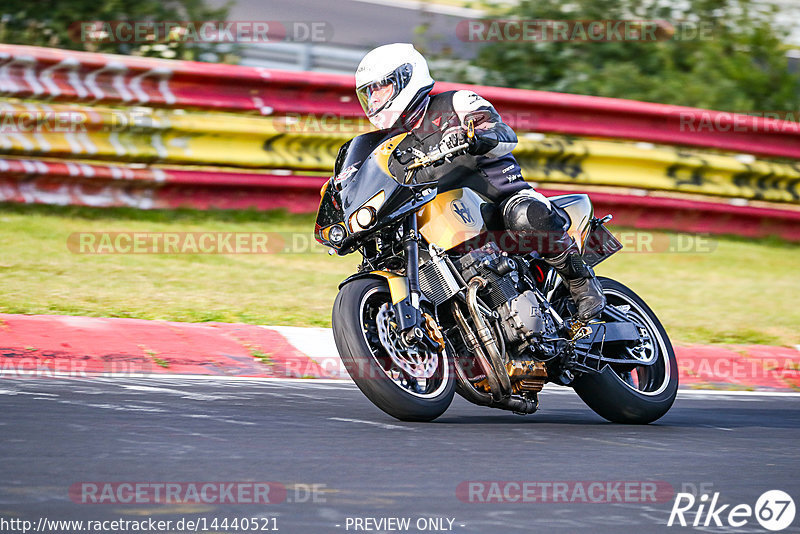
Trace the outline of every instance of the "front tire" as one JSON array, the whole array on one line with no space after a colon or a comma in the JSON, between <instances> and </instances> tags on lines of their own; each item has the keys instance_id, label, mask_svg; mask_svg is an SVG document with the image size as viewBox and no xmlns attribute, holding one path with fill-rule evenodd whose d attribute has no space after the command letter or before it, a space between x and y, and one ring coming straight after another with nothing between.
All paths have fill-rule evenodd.
<instances>
[{"instance_id":1,"label":"front tire","mask_svg":"<svg viewBox=\"0 0 800 534\"><path fill-rule=\"evenodd\" d=\"M444 350L429 357L439 357L432 377L417 379L397 366L378 335L378 321L381 308L386 309L385 304L392 302L385 280L370 278L355 279L341 288L334 304L332 318L333 335L338 351L347 371L358 387L376 406L388 414L402 421L432 421L446 411L453 399L455 387L453 363Z\"/></svg>"},{"instance_id":2,"label":"front tire","mask_svg":"<svg viewBox=\"0 0 800 534\"><path fill-rule=\"evenodd\" d=\"M583 375L577 378L573 384L575 390L584 402L599 415L612 422L632 424L647 424L655 421L667 413L675 399L678 387L678 368L675 353L665 330L654 313L644 301L629 288L612 279L597 277L609 304L617 306L630 306L629 317L645 329L650 341L649 350L658 351L657 360L650 366L625 368L606 366L600 373Z\"/></svg>"}]
</instances>

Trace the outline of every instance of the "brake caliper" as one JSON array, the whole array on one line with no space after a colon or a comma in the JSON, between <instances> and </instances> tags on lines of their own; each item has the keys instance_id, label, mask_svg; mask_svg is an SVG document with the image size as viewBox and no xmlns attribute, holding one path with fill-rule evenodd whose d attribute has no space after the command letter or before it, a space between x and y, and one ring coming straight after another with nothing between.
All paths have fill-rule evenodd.
<instances>
[{"instance_id":1,"label":"brake caliper","mask_svg":"<svg viewBox=\"0 0 800 534\"><path fill-rule=\"evenodd\" d=\"M436 342L439 346L439 353L445 349L445 343L443 335L438 325L432 316L426 313L423 313L425 321L425 326L428 336Z\"/></svg>"}]
</instances>

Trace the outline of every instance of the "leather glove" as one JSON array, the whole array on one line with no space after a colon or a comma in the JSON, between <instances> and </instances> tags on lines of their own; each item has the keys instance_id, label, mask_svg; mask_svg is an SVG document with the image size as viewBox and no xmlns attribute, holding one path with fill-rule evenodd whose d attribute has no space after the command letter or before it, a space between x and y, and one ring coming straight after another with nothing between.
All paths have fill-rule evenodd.
<instances>
[{"instance_id":1,"label":"leather glove","mask_svg":"<svg viewBox=\"0 0 800 534\"><path fill-rule=\"evenodd\" d=\"M462 144L471 144L471 142L468 138L465 130L459 126L455 126L450 128L444 132L443 136L439 144L439 151L444 152ZM467 152L469 152L469 148L467 148Z\"/></svg>"}]
</instances>

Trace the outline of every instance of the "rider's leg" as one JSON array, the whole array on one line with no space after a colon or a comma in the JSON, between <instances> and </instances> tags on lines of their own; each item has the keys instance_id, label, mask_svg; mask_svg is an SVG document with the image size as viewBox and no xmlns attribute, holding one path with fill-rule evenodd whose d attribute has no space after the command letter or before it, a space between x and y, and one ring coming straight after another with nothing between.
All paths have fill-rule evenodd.
<instances>
[{"instance_id":1,"label":"rider's leg","mask_svg":"<svg viewBox=\"0 0 800 534\"><path fill-rule=\"evenodd\" d=\"M598 315L605 305L605 297L592 269L585 264L574 241L564 228L566 221L542 194L532 190L524 190L512 196L503 203L502 207L506 228L512 232L534 237L537 249L547 263L556 269L564 280L578 309L578 318L585 322Z\"/></svg>"}]
</instances>

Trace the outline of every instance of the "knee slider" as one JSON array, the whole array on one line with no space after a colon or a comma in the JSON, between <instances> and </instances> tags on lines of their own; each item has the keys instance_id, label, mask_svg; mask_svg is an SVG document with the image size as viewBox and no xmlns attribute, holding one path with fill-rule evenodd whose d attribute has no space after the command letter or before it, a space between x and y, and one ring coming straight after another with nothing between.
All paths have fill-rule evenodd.
<instances>
[{"instance_id":1,"label":"knee slider","mask_svg":"<svg viewBox=\"0 0 800 534\"><path fill-rule=\"evenodd\" d=\"M503 211L504 220L507 229L516 232L523 232L531 229L527 213L527 205L530 201L527 199L512 198Z\"/></svg>"},{"instance_id":2,"label":"knee slider","mask_svg":"<svg viewBox=\"0 0 800 534\"><path fill-rule=\"evenodd\" d=\"M553 232L562 230L565 221L560 214L538 199L530 197L524 197L522 198L512 198L504 210L504 216L506 227L510 230L520 232L528 231L545 232Z\"/></svg>"}]
</instances>

